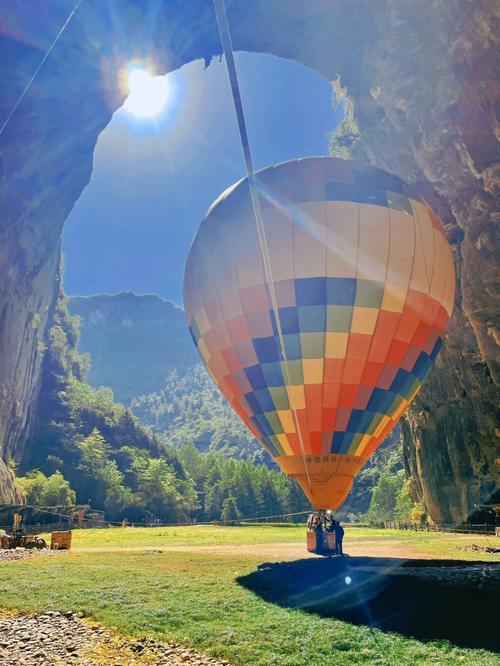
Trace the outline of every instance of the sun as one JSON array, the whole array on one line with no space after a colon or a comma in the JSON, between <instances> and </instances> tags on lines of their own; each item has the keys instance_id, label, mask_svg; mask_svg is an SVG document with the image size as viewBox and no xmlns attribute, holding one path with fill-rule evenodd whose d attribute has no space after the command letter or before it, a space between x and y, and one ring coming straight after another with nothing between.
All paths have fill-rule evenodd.
<instances>
[{"instance_id":1,"label":"sun","mask_svg":"<svg viewBox=\"0 0 500 666\"><path fill-rule=\"evenodd\" d=\"M158 77L152 76L144 69L137 65L131 65L128 70L128 88L130 93L124 104L124 108L133 115L140 118L153 118L160 114L168 102L170 94L169 86L166 77Z\"/></svg>"}]
</instances>

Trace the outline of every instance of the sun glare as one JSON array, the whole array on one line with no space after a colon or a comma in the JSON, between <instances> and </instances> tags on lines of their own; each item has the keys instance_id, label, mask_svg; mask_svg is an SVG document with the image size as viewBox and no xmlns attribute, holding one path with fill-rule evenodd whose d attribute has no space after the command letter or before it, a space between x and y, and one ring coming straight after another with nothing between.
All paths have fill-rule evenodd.
<instances>
[{"instance_id":1,"label":"sun glare","mask_svg":"<svg viewBox=\"0 0 500 666\"><path fill-rule=\"evenodd\" d=\"M152 118L158 115L164 108L169 98L169 86L166 77L153 77L145 70L138 66L131 66L128 71L128 86L130 93L124 104L124 108L130 113L137 117L148 118Z\"/></svg>"}]
</instances>

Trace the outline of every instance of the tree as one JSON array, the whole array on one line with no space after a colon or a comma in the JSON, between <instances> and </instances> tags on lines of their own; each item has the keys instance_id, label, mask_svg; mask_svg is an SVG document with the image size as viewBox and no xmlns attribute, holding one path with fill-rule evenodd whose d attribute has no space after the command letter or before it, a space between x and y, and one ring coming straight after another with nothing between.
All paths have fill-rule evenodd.
<instances>
[{"instance_id":1,"label":"tree","mask_svg":"<svg viewBox=\"0 0 500 666\"><path fill-rule=\"evenodd\" d=\"M400 470L396 474L386 471L382 473L374 489L368 514L369 519L374 522L381 522L394 520L396 516L396 505L397 497L403 486L404 471Z\"/></svg>"},{"instance_id":2,"label":"tree","mask_svg":"<svg viewBox=\"0 0 500 666\"><path fill-rule=\"evenodd\" d=\"M276 488L276 483L277 479L273 477L272 473L262 465L258 470L258 492L260 508L263 516L274 516L284 512L280 504L278 494Z\"/></svg>"},{"instance_id":3,"label":"tree","mask_svg":"<svg viewBox=\"0 0 500 666\"><path fill-rule=\"evenodd\" d=\"M97 428L94 428L89 436L84 438L78 446L80 450L82 458L80 468L96 476L102 476L104 468L108 461L108 456L109 446L106 441Z\"/></svg>"},{"instance_id":4,"label":"tree","mask_svg":"<svg viewBox=\"0 0 500 666\"><path fill-rule=\"evenodd\" d=\"M61 472L57 471L49 477L45 476L41 471L35 470L17 480L25 492L27 497L27 503L35 506L54 507L65 507L74 506L76 499L76 492L70 488L70 484L63 476Z\"/></svg>"},{"instance_id":5,"label":"tree","mask_svg":"<svg viewBox=\"0 0 500 666\"><path fill-rule=\"evenodd\" d=\"M140 462L138 461L133 465L137 475L138 492L142 498L144 505L151 514L161 517L167 520L175 521L177 517L176 512L176 508L181 499L177 492L175 481L175 475L169 465L164 460L157 458L144 458Z\"/></svg>"},{"instance_id":6,"label":"tree","mask_svg":"<svg viewBox=\"0 0 500 666\"><path fill-rule=\"evenodd\" d=\"M241 514L238 508L237 502L234 496L229 496L224 500L221 514L220 518L223 523L227 525L235 525L240 520Z\"/></svg>"},{"instance_id":7,"label":"tree","mask_svg":"<svg viewBox=\"0 0 500 666\"><path fill-rule=\"evenodd\" d=\"M427 514L423 505L421 502L418 502L413 505L409 514L409 520L414 523L426 524L430 524L433 522Z\"/></svg>"},{"instance_id":8,"label":"tree","mask_svg":"<svg viewBox=\"0 0 500 666\"><path fill-rule=\"evenodd\" d=\"M81 457L78 467L83 474L83 478L79 482L80 494L85 494L96 507L108 510L112 517L116 517L132 500L131 492L127 492L123 484L124 477L115 460L110 459L111 448L97 428L94 428L90 435L82 440L78 445Z\"/></svg>"},{"instance_id":9,"label":"tree","mask_svg":"<svg viewBox=\"0 0 500 666\"><path fill-rule=\"evenodd\" d=\"M411 519L411 513L414 505L410 494L411 484L411 478L405 480L396 498L396 515L399 520L407 521Z\"/></svg>"}]
</instances>

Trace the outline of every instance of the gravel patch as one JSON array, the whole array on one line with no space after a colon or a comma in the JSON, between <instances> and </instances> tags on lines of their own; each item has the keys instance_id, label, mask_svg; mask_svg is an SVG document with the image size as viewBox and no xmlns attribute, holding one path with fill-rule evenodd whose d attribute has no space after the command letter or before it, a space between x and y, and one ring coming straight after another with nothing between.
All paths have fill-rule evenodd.
<instances>
[{"instance_id":1,"label":"gravel patch","mask_svg":"<svg viewBox=\"0 0 500 666\"><path fill-rule=\"evenodd\" d=\"M140 666L144 665L171 666L229 666L229 661L213 659L193 649L184 647L176 643L162 643L149 638L135 639L124 638L94 622L83 619L81 613L50 611L43 614L13 614L0 611L0 666L37 666L41 665L68 666L97 666L106 664L116 666Z\"/></svg>"},{"instance_id":2,"label":"gravel patch","mask_svg":"<svg viewBox=\"0 0 500 666\"><path fill-rule=\"evenodd\" d=\"M442 585L446 585L448 589L455 588L469 589L475 591L484 589L496 593L500 593L500 568L498 564L493 562L487 562L479 564L463 562L459 565L437 567L439 566L425 567L426 566L413 567L404 567L394 573L401 576L410 576L417 579L435 582Z\"/></svg>"},{"instance_id":3,"label":"gravel patch","mask_svg":"<svg viewBox=\"0 0 500 666\"><path fill-rule=\"evenodd\" d=\"M471 552L475 552L492 554L496 554L500 555L500 547L487 546L475 544L470 544L472 545L458 546L457 549L459 550Z\"/></svg>"},{"instance_id":4,"label":"gravel patch","mask_svg":"<svg viewBox=\"0 0 500 666\"><path fill-rule=\"evenodd\" d=\"M55 556L65 551L52 550L46 549L34 549L16 548L14 549L0 549L0 562L5 561L12 561L25 559L36 556L44 555Z\"/></svg>"}]
</instances>

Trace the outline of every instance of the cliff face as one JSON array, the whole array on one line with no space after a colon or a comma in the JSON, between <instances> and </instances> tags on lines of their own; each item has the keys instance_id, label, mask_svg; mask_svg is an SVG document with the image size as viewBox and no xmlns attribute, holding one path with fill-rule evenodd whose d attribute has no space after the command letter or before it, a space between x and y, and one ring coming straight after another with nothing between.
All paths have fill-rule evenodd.
<instances>
[{"instance_id":1,"label":"cliff face","mask_svg":"<svg viewBox=\"0 0 500 666\"><path fill-rule=\"evenodd\" d=\"M9 245L4 236L0 251L0 450L2 459L18 458L28 434L32 416L36 408L38 380L46 341L46 327L54 306L59 284L59 254L58 245L41 265L32 265L33 256L27 247L17 246L15 255L9 252ZM17 502L21 496L12 483L11 475L0 458L0 501Z\"/></svg>"},{"instance_id":2,"label":"cliff face","mask_svg":"<svg viewBox=\"0 0 500 666\"><path fill-rule=\"evenodd\" d=\"M20 458L30 427L39 389L43 345L59 289L60 237L64 222L91 176L93 153L97 138L125 97L119 74L133 56L149 55L151 49L155 50L164 70L176 68L202 55L202 51L180 25L183 21L182 3L158 10L158 2L124 2L117 13L99 0L89 0L83 3L0 135L0 459ZM23 4L3 6L0 30L0 128L7 120L19 97L70 13L66 0L51 0L39 14ZM0 462L0 502L12 500L15 490L4 464ZM194 34L203 34L202 26L197 26L197 12L203 9L194 2L191 17L184 17ZM182 45L178 59L167 54L168 47L177 37ZM158 22L159 33L152 44L146 34L153 18ZM179 29L169 39L170 30L176 23Z\"/></svg>"},{"instance_id":3,"label":"cliff face","mask_svg":"<svg viewBox=\"0 0 500 666\"><path fill-rule=\"evenodd\" d=\"M499 372L500 274L498 270L500 250L498 196L499 181L498 140L500 126L494 112L499 91L498 24L500 9L495 2L423 3L428 7L391 2L377 20L379 30L392 24L393 30L381 36L364 71L369 85L369 94L354 95L356 119L362 135L354 151L414 182L418 182L446 223L450 242L454 245L458 277L456 308L444 349L433 372L403 423L405 467L414 479L414 495L423 501L434 521L447 522L462 520L473 511L474 504L488 501L498 489L500 441L499 420ZM352 85L348 79L341 79L348 92ZM401 48L399 37L405 34L405 49ZM406 30L409 23L417 27L414 32Z\"/></svg>"},{"instance_id":4,"label":"cliff face","mask_svg":"<svg viewBox=\"0 0 500 666\"><path fill-rule=\"evenodd\" d=\"M494 220L498 180L498 123L494 112L498 96L498 3L494 0L380 0L376 3L352 0L296 1L280 0L237 0L227 3L235 48L295 59L332 79L338 78L352 104L361 137L353 151L419 185L445 221L451 242L455 245L458 271L457 308L447 343L436 368L405 423L405 462L414 479L415 493L425 501L435 521L464 518L475 502L487 500L498 479L498 431L494 422L494 406L498 404L499 356L498 226ZM40 363L37 346L42 341L57 289L58 241L65 218L90 177L93 150L99 134L124 98L119 74L131 59L144 56L157 63L159 72L171 71L196 58L209 58L220 51L210 0L121 2L119 11L97 0L87 0L80 8L1 135L0 247L0 454L4 459L22 448L37 390ZM0 34L0 80L4 82L0 102L0 122L5 119L67 15L67 2L52 0L49 20L38 21L20 6L7 10ZM5 498L8 478L0 483Z\"/></svg>"},{"instance_id":5,"label":"cliff face","mask_svg":"<svg viewBox=\"0 0 500 666\"><path fill-rule=\"evenodd\" d=\"M118 402L128 405L133 398L140 395L160 391L169 372L176 370L181 373L199 362L196 352L185 323L183 309L155 295L138 295L130 293L69 298L68 305L71 314L81 316L79 350L90 353L91 361L88 382L96 388L102 385L111 387Z\"/></svg>"}]
</instances>

